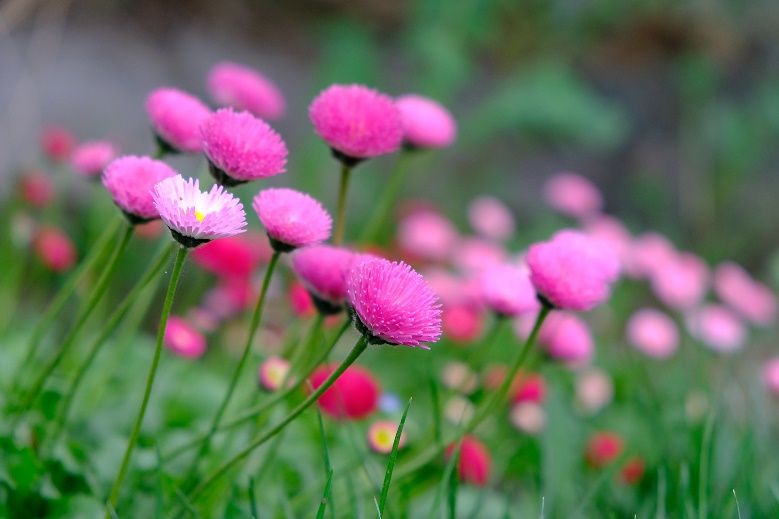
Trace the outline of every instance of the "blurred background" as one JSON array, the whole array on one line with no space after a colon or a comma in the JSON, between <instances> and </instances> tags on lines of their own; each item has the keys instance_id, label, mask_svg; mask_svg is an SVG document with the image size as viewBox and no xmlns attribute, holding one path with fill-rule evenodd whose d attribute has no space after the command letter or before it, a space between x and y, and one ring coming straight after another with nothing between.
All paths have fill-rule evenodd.
<instances>
[{"instance_id":1,"label":"blurred background","mask_svg":"<svg viewBox=\"0 0 779 519\"><path fill-rule=\"evenodd\" d=\"M206 99L205 74L218 61L229 60L255 67L276 82L287 97L288 115L274 125L291 149L288 173L271 181L309 190L333 206L338 169L308 122L307 106L316 94L330 83L361 82L392 95L414 92L435 98L450 108L460 125L457 145L419 160L406 191L433 201L464 226L466 203L481 192L503 199L530 228L537 229L543 180L558 171L575 171L593 180L605 192L606 210L622 219L633 233L654 229L669 235L679 247L701 253L711 264L728 259L738 260L757 277L767 280L779 270L773 257L779 246L778 174L779 94L779 4L771 0L739 2L647 0L404 0L297 0L293 1L133 0L6 0L0 7L0 183L5 192L20 169L41 167L38 135L47 124L65 125L80 140L107 138L117 142L124 153L145 154L153 149L142 101L150 90L161 85L175 86ZM355 216L367 213L394 159L382 158L362 166L355 178ZM174 164L185 174L203 166L198 160L183 158Z\"/></svg>"}]
</instances>

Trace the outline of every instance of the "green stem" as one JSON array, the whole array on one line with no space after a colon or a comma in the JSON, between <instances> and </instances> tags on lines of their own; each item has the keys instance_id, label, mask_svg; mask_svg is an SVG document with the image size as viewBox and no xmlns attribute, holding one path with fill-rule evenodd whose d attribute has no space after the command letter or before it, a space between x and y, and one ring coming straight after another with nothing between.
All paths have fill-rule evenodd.
<instances>
[{"instance_id":1,"label":"green stem","mask_svg":"<svg viewBox=\"0 0 779 519\"><path fill-rule=\"evenodd\" d=\"M367 348L368 344L366 337L362 336L342 362L320 386L280 422L268 431L257 438L241 451L226 462L194 489L188 496L193 501L232 467L247 456L254 450L277 434L315 402Z\"/></svg>"},{"instance_id":2,"label":"green stem","mask_svg":"<svg viewBox=\"0 0 779 519\"><path fill-rule=\"evenodd\" d=\"M383 186L382 195L368 223L365 227L360 239L360 243L370 243L374 242L389 218L407 176L409 169L408 165L413 152L406 150L401 150L395 163L387 183Z\"/></svg>"},{"instance_id":3,"label":"green stem","mask_svg":"<svg viewBox=\"0 0 779 519\"><path fill-rule=\"evenodd\" d=\"M99 334L93 342L87 356L79 368L69 388L66 392L58 413L54 420L53 431L51 435L51 445L56 444L57 438L67 420L67 416L76 393L87 371L96 357L105 341L113 332L129 308L136 300L145 287L162 272L168 260L170 253L176 244L169 244L163 249L135 286L127 295L106 322Z\"/></svg>"},{"instance_id":4,"label":"green stem","mask_svg":"<svg viewBox=\"0 0 779 519\"><path fill-rule=\"evenodd\" d=\"M31 366L44 336L67 301L76 289L84 280L97 263L106 253L110 245L112 236L119 232L122 220L117 218L111 225L106 226L104 231L95 242L87 256L83 260L61 288L44 313L33 332L27 346L27 353L20 365L19 373L14 383L14 393L18 390L22 380L26 379L26 367Z\"/></svg>"},{"instance_id":5,"label":"green stem","mask_svg":"<svg viewBox=\"0 0 779 519\"><path fill-rule=\"evenodd\" d=\"M230 380L227 391L218 409L207 434L206 438L194 460L189 472L193 478L202 457L206 455L209 449L212 437L218 428L224 413L231 399L244 366L249 356L252 344L261 319L265 299L272 274L279 259L281 253L278 251L274 251L265 274L261 290L250 324L248 337L241 357L238 364L235 369Z\"/></svg>"},{"instance_id":6,"label":"green stem","mask_svg":"<svg viewBox=\"0 0 779 519\"><path fill-rule=\"evenodd\" d=\"M116 268L118 260L124 251L132 235L134 229L134 225L128 225L107 263L100 277L79 314L75 324L68 334L63 340L56 355L46 366L36 380L31 389L27 394L19 410L21 414L30 408L43 388L48 378L61 361L74 342L89 317L106 291L112 276Z\"/></svg>"},{"instance_id":7,"label":"green stem","mask_svg":"<svg viewBox=\"0 0 779 519\"><path fill-rule=\"evenodd\" d=\"M177 254L161 316L156 345L153 359L148 376L145 390L139 412L132 430L120 469L109 495L108 503L110 506L106 513L105 518L110 519L110 508L115 509L121 485L127 471L132 453L137 442L144 416L148 403L161 354L164 335L178 282L188 251L186 247L181 247Z\"/></svg>"},{"instance_id":8,"label":"green stem","mask_svg":"<svg viewBox=\"0 0 779 519\"><path fill-rule=\"evenodd\" d=\"M334 236L333 241L335 245L342 245L344 241L345 227L346 205L348 187L349 179L352 168L347 165L342 163L339 193L336 216Z\"/></svg>"}]
</instances>

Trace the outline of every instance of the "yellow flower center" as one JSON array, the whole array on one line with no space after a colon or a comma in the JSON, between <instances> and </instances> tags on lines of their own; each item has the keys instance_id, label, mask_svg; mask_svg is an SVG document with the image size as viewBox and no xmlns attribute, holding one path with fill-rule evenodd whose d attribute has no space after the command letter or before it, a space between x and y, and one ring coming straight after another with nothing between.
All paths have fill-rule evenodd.
<instances>
[{"instance_id":1,"label":"yellow flower center","mask_svg":"<svg viewBox=\"0 0 779 519\"><path fill-rule=\"evenodd\" d=\"M206 214L200 211L196 210L195 213L196 219L200 222L202 222Z\"/></svg>"}]
</instances>

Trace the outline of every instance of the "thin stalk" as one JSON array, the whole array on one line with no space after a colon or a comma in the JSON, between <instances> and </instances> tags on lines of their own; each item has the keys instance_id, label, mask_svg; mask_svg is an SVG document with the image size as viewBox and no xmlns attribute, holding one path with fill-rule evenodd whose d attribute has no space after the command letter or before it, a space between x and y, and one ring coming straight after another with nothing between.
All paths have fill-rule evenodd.
<instances>
[{"instance_id":1,"label":"thin stalk","mask_svg":"<svg viewBox=\"0 0 779 519\"><path fill-rule=\"evenodd\" d=\"M134 225L128 225L107 263L101 275L80 312L74 325L61 344L56 355L46 366L37 378L31 389L27 394L19 410L21 414L30 408L43 388L48 378L61 361L74 342L89 317L106 291L112 276L116 268L118 260L124 251L132 235L134 229Z\"/></svg>"},{"instance_id":2,"label":"thin stalk","mask_svg":"<svg viewBox=\"0 0 779 519\"><path fill-rule=\"evenodd\" d=\"M319 387L281 421L275 426L254 440L245 448L227 461L195 488L188 496L193 501L237 463L246 457L255 449L276 435L315 402L341 375L367 349L368 343L366 337L361 337L344 360Z\"/></svg>"},{"instance_id":3,"label":"thin stalk","mask_svg":"<svg viewBox=\"0 0 779 519\"><path fill-rule=\"evenodd\" d=\"M248 337L240 360L234 371L229 383L227 391L218 409L207 434L206 438L194 460L189 472L191 477L193 477L200 461L207 453L209 449L211 440L219 425L223 415L231 399L244 366L248 358L255 335L259 325L270 280L281 253L278 251L274 251L265 274L260 294L250 323Z\"/></svg>"},{"instance_id":4,"label":"thin stalk","mask_svg":"<svg viewBox=\"0 0 779 519\"><path fill-rule=\"evenodd\" d=\"M335 245L342 245L344 241L346 209L346 205L348 186L350 175L352 168L347 165L342 163L339 193L336 216L334 236L333 241Z\"/></svg>"},{"instance_id":5,"label":"thin stalk","mask_svg":"<svg viewBox=\"0 0 779 519\"><path fill-rule=\"evenodd\" d=\"M378 202L374 211L360 238L360 243L370 243L374 242L388 220L404 183L410 168L408 166L413 152L408 150L402 149L399 154L389 178L382 190L382 195Z\"/></svg>"},{"instance_id":6,"label":"thin stalk","mask_svg":"<svg viewBox=\"0 0 779 519\"><path fill-rule=\"evenodd\" d=\"M127 471L132 453L137 442L144 416L148 403L161 354L164 335L179 278L188 252L187 248L181 247L177 254L161 316L154 356L150 369L140 409L133 428L130 437L119 472L111 490L108 501L108 510L105 515L106 519L110 519L110 508L115 509L121 485Z\"/></svg>"}]
</instances>

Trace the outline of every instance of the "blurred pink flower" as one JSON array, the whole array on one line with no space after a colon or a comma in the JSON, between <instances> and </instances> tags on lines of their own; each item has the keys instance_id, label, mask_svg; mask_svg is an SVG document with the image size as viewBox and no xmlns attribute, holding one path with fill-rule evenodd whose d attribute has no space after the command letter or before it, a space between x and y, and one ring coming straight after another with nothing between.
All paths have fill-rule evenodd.
<instances>
[{"instance_id":1,"label":"blurred pink flower","mask_svg":"<svg viewBox=\"0 0 779 519\"><path fill-rule=\"evenodd\" d=\"M92 177L97 178L103 171L106 166L113 160L117 153L113 144L107 141L88 141L76 147L72 152L70 156L70 163L74 170L79 174L85 177Z\"/></svg>"},{"instance_id":2,"label":"blurred pink flower","mask_svg":"<svg viewBox=\"0 0 779 519\"><path fill-rule=\"evenodd\" d=\"M113 198L116 204L133 224L141 223L151 220L160 218L152 196L152 191L155 185L168 178L176 176L176 172L164 162L147 157L125 156L117 159L108 164L102 177L102 182Z\"/></svg>"},{"instance_id":3,"label":"blurred pink flower","mask_svg":"<svg viewBox=\"0 0 779 519\"><path fill-rule=\"evenodd\" d=\"M232 107L238 110L246 110L260 118L273 121L282 117L285 111L285 101L281 92L273 82L256 70L246 66L229 62L220 62L210 70L207 80L207 88L213 100L219 105Z\"/></svg>"},{"instance_id":4,"label":"blurred pink flower","mask_svg":"<svg viewBox=\"0 0 779 519\"><path fill-rule=\"evenodd\" d=\"M541 374L535 373L520 376L518 382L517 387L511 398L513 403L530 402L541 404L544 402L546 395L546 383L544 378Z\"/></svg>"},{"instance_id":5,"label":"blurred pink flower","mask_svg":"<svg viewBox=\"0 0 779 519\"><path fill-rule=\"evenodd\" d=\"M166 145L178 152L199 153L203 150L200 135L200 126L212 114L211 109L195 96L175 88L163 87L152 91L147 97L145 103L146 111L156 136Z\"/></svg>"},{"instance_id":6,"label":"blurred pink flower","mask_svg":"<svg viewBox=\"0 0 779 519\"><path fill-rule=\"evenodd\" d=\"M580 407L588 413L596 413L606 406L612 401L614 394L614 384L611 377L605 372L596 368L587 368L578 374L575 384L576 400Z\"/></svg>"},{"instance_id":7,"label":"blurred pink flower","mask_svg":"<svg viewBox=\"0 0 779 519\"><path fill-rule=\"evenodd\" d=\"M527 269L513 265L505 263L490 266L484 269L480 279L482 301L489 309L502 316L515 316L523 313L536 312L540 310L540 304L536 296L535 289L531 283Z\"/></svg>"},{"instance_id":8,"label":"blurred pink flower","mask_svg":"<svg viewBox=\"0 0 779 519\"><path fill-rule=\"evenodd\" d=\"M741 348L746 340L746 329L737 316L724 306L720 305L710 304L697 309L687 316L687 327L691 335L715 351L722 353L731 353Z\"/></svg>"},{"instance_id":9,"label":"blurred pink flower","mask_svg":"<svg viewBox=\"0 0 779 519\"><path fill-rule=\"evenodd\" d=\"M658 233L652 232L648 232L639 236L632 241L625 266L627 274L632 277L639 278L651 277L659 270L663 269L668 263L673 262L677 252L672 243L664 236Z\"/></svg>"},{"instance_id":10,"label":"blurred pink flower","mask_svg":"<svg viewBox=\"0 0 779 519\"><path fill-rule=\"evenodd\" d=\"M705 295L708 289L710 273L708 268L703 260L694 254L687 252L676 254L674 258L666 262L662 267L655 270L651 278L651 286L658 299L670 308L681 310L690 310L698 305Z\"/></svg>"},{"instance_id":11,"label":"blurred pink flower","mask_svg":"<svg viewBox=\"0 0 779 519\"><path fill-rule=\"evenodd\" d=\"M327 306L323 306L322 302L332 306L332 312L323 312L330 313L340 311L346 299L346 282L353 268L374 256L357 253L344 248L328 245L317 245L296 250L291 256L291 265L293 271L308 291L320 301L315 301L320 311L328 310Z\"/></svg>"},{"instance_id":12,"label":"blurred pink flower","mask_svg":"<svg viewBox=\"0 0 779 519\"><path fill-rule=\"evenodd\" d=\"M450 146L456 138L457 128L456 122L448 110L434 100L416 94L409 94L398 98L395 103L400 112L403 126L403 139L406 144L420 148L442 148Z\"/></svg>"},{"instance_id":13,"label":"blurred pink flower","mask_svg":"<svg viewBox=\"0 0 779 519\"><path fill-rule=\"evenodd\" d=\"M25 203L37 209L43 209L53 200L55 193L55 187L53 181L44 173L37 171L28 171L23 174L19 180L19 195Z\"/></svg>"},{"instance_id":14,"label":"blurred pink flower","mask_svg":"<svg viewBox=\"0 0 779 519\"><path fill-rule=\"evenodd\" d=\"M182 318L174 316L170 316L168 320L164 335L164 344L173 352L180 356L191 359L198 358L204 355L206 350L206 341L205 337L186 321Z\"/></svg>"},{"instance_id":15,"label":"blurred pink flower","mask_svg":"<svg viewBox=\"0 0 779 519\"><path fill-rule=\"evenodd\" d=\"M450 256L452 262L462 273L478 275L486 269L492 266L500 264L506 261L508 254L503 246L492 241L477 237L467 237L456 240L454 249Z\"/></svg>"},{"instance_id":16,"label":"blurred pink flower","mask_svg":"<svg viewBox=\"0 0 779 519\"><path fill-rule=\"evenodd\" d=\"M779 397L779 357L775 357L768 360L763 366L762 375L763 381L768 390L774 395Z\"/></svg>"},{"instance_id":17,"label":"blurred pink flower","mask_svg":"<svg viewBox=\"0 0 779 519\"><path fill-rule=\"evenodd\" d=\"M317 200L304 193L289 188L270 188L259 192L253 199L253 207L266 230L275 251L288 252L296 248L318 244L330 237L332 226L332 219L328 213Z\"/></svg>"},{"instance_id":18,"label":"blurred pink flower","mask_svg":"<svg viewBox=\"0 0 779 519\"><path fill-rule=\"evenodd\" d=\"M443 303L441 320L444 337L456 343L469 343L474 341L480 335L483 325L483 318L481 312L477 309L470 305Z\"/></svg>"},{"instance_id":19,"label":"blurred pink flower","mask_svg":"<svg viewBox=\"0 0 779 519\"><path fill-rule=\"evenodd\" d=\"M508 239L515 233L515 221L514 216L510 209L501 201L497 198L490 196L483 195L476 198L468 205L468 220L472 228L481 236L498 241L503 241Z\"/></svg>"},{"instance_id":20,"label":"blurred pink flower","mask_svg":"<svg viewBox=\"0 0 779 519\"><path fill-rule=\"evenodd\" d=\"M652 308L643 308L634 313L627 324L627 338L633 346L648 356L659 359L666 359L675 353L679 345L679 335L677 327L673 320L663 312Z\"/></svg>"},{"instance_id":21,"label":"blurred pink flower","mask_svg":"<svg viewBox=\"0 0 779 519\"><path fill-rule=\"evenodd\" d=\"M71 269L76 264L76 250L71 240L64 232L57 228L53 227L43 227L37 231L33 243L34 249L37 256L47 268L58 273L62 273Z\"/></svg>"},{"instance_id":22,"label":"blurred pink flower","mask_svg":"<svg viewBox=\"0 0 779 519\"><path fill-rule=\"evenodd\" d=\"M601 193L593 183L579 174L566 172L553 175L547 181L544 188L544 195L547 202L553 208L562 213L575 218L582 219L594 215L602 210L603 202Z\"/></svg>"},{"instance_id":23,"label":"blurred pink flower","mask_svg":"<svg viewBox=\"0 0 779 519\"><path fill-rule=\"evenodd\" d=\"M460 441L460 448L458 466L458 475L461 481L479 486L485 486L488 482L490 474L491 462L490 454L484 444L474 437L469 435L464 435ZM446 459L451 458L456 448L456 443L453 443L446 449L445 454Z\"/></svg>"},{"instance_id":24,"label":"blurred pink flower","mask_svg":"<svg viewBox=\"0 0 779 519\"><path fill-rule=\"evenodd\" d=\"M44 128L41 134L41 147L44 155L54 162L63 162L67 160L76 144L76 140L72 133L67 129L63 127L55 125L49 125Z\"/></svg>"},{"instance_id":25,"label":"blurred pink flower","mask_svg":"<svg viewBox=\"0 0 779 519\"><path fill-rule=\"evenodd\" d=\"M296 316L303 317L309 317L315 314L316 310L311 296L309 292L303 284L298 281L293 281L288 288L288 297L290 301L290 305L293 312Z\"/></svg>"},{"instance_id":26,"label":"blurred pink flower","mask_svg":"<svg viewBox=\"0 0 779 519\"><path fill-rule=\"evenodd\" d=\"M378 382L372 373L365 368L353 365L348 368L318 399L318 403L323 413L335 419L348 419L357 420L367 417L376 410L381 389ZM312 389L317 389L328 377L335 370L335 366L321 366L314 371L309 379Z\"/></svg>"},{"instance_id":27,"label":"blurred pink flower","mask_svg":"<svg viewBox=\"0 0 779 519\"><path fill-rule=\"evenodd\" d=\"M273 356L264 360L260 365L258 372L258 376L261 387L266 390L272 392L279 390L282 386L283 381L288 375L290 368L290 363L285 359L277 356Z\"/></svg>"},{"instance_id":28,"label":"blurred pink flower","mask_svg":"<svg viewBox=\"0 0 779 519\"><path fill-rule=\"evenodd\" d=\"M777 314L777 298L770 288L753 280L749 274L738 264L731 262L726 262L716 268L714 274L714 289L719 298L743 317L756 325L765 326L769 325L775 321Z\"/></svg>"},{"instance_id":29,"label":"blurred pink flower","mask_svg":"<svg viewBox=\"0 0 779 519\"><path fill-rule=\"evenodd\" d=\"M371 425L367 433L367 441L370 449L379 454L390 454L392 451L399 424L394 421L377 421ZM406 432L401 432L398 445L398 450L402 449L406 443Z\"/></svg>"},{"instance_id":30,"label":"blurred pink flower","mask_svg":"<svg viewBox=\"0 0 779 519\"><path fill-rule=\"evenodd\" d=\"M562 362L570 367L579 367L589 363L594 355L594 342L588 325L574 314L556 312L549 315L539 331L538 342L543 345L548 354L553 358Z\"/></svg>"},{"instance_id":31,"label":"blurred pink flower","mask_svg":"<svg viewBox=\"0 0 779 519\"><path fill-rule=\"evenodd\" d=\"M588 464L594 468L602 468L617 460L624 450L624 440L619 434L609 431L601 431L594 434L590 439L586 447L585 458Z\"/></svg>"},{"instance_id":32,"label":"blurred pink flower","mask_svg":"<svg viewBox=\"0 0 779 519\"><path fill-rule=\"evenodd\" d=\"M242 280L249 278L262 261L263 257L257 246L249 236L244 234L213 241L196 248L193 252L192 256L195 263L205 270L223 278Z\"/></svg>"},{"instance_id":33,"label":"blurred pink flower","mask_svg":"<svg viewBox=\"0 0 779 519\"><path fill-rule=\"evenodd\" d=\"M445 261L451 253L458 237L457 231L453 224L445 217L435 212L429 211L420 211L409 214L400 221L397 232L397 242L402 251L414 258L429 261Z\"/></svg>"}]
</instances>

